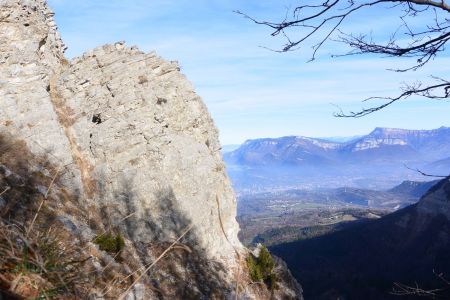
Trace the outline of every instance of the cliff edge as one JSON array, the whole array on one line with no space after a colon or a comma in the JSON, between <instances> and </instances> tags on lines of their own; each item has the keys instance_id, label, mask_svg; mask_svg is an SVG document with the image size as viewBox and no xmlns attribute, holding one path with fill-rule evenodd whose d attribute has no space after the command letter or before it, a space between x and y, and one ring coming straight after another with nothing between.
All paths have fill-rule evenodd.
<instances>
[{"instance_id":1,"label":"cliff edge","mask_svg":"<svg viewBox=\"0 0 450 300\"><path fill-rule=\"evenodd\" d=\"M282 291L270 292L263 286L247 284L245 257L248 252L237 239L239 227L236 221L236 202L221 156L217 130L203 102L195 93L192 84L181 74L177 63L164 61L154 53L144 53L121 42L96 48L69 62L64 56L65 46L61 40L51 11L43 0L0 0L0 133L3 139L2 185L5 189L0 202L4 215L15 215L31 229L49 226L47 222L34 226L35 220L45 215L41 211L43 203L52 219L84 252L94 270L104 270L109 267L122 276L122 280L106 293L93 287L85 291L93 299L122 297L128 299L172 298L221 299L235 296L264 299L270 295L300 297L297 286L291 291L287 285ZM32 200L26 203L12 202L14 186L30 174L38 175L44 181L34 180L30 191L21 191ZM120 250L114 255L100 244L101 237L115 235L122 239ZM151 272L145 268L164 260L163 267ZM16 214L19 209L30 210L30 214Z\"/></svg>"}]
</instances>

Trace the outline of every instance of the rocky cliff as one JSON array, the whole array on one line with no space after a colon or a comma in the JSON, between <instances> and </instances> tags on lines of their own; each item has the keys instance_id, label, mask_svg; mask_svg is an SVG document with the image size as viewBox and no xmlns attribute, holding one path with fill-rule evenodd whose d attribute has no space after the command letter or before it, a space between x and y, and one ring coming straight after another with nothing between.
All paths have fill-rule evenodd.
<instances>
[{"instance_id":1,"label":"rocky cliff","mask_svg":"<svg viewBox=\"0 0 450 300\"><path fill-rule=\"evenodd\" d=\"M127 279L110 288L110 294L91 289L87 294L132 299L165 298L227 298L238 293L238 297L265 298L271 294L264 286L247 284L245 258L247 251L237 239L236 201L222 161L217 130L202 100L196 95L192 86L180 72L177 63L164 61L154 53L146 54L121 42L97 48L69 62L64 56L65 47L59 36L51 11L43 0L0 0L0 134L15 142L4 142L3 155L9 152L2 164L2 185L6 188L0 203L11 212L14 182L20 182L27 172L51 180L47 191L44 183L33 185L27 195L35 193L44 196L46 208L72 239L89 250L94 268L103 261L111 261L102 268L112 265ZM126 251L122 251L120 260L101 250L94 240L107 232L113 232L125 238ZM183 253L172 253L171 261L165 261L166 269L142 273L146 266L156 263L165 245L179 238L185 243L177 248ZM300 297L298 289L284 286L283 290L274 293L279 296ZM41 210L38 197L29 204L15 207ZM17 165L10 162L22 158L26 166L16 169ZM39 214L35 214L30 225L31 229ZM125 284L135 278L136 284ZM63 194L67 201L60 201Z\"/></svg>"}]
</instances>

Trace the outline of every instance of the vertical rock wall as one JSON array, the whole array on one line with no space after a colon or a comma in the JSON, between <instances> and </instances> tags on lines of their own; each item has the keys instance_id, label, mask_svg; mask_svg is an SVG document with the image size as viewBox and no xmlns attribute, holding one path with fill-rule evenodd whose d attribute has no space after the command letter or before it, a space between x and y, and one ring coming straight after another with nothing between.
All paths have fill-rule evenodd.
<instances>
[{"instance_id":1,"label":"vertical rock wall","mask_svg":"<svg viewBox=\"0 0 450 300\"><path fill-rule=\"evenodd\" d=\"M0 134L6 134L24 142L33 155L46 157L58 170L61 181L65 185L64 193L73 195L75 210L64 209L62 202L53 207L60 221L81 241L95 248L92 242L95 235L112 229L120 231L126 239L128 258L119 268L129 277L153 261L161 252L151 249L164 247L188 228L192 228L186 238L195 250L188 258L178 253L171 254L177 261L169 262L146 281L148 289L139 284L144 294L155 295L161 292L151 288L153 279L172 297L207 297L222 299L227 295L231 298L240 280L242 296L265 299L271 293L257 285L247 284L243 256L246 251L237 238L236 202L221 156L217 130L204 104L186 78L182 75L176 62L165 61L153 53L146 54L133 47L127 47L121 42L88 51L81 57L68 61L63 57L65 47L60 38L51 11L43 0L0 0ZM109 256L96 253L96 259ZM138 297L135 290L128 297Z\"/></svg>"},{"instance_id":2,"label":"vertical rock wall","mask_svg":"<svg viewBox=\"0 0 450 300\"><path fill-rule=\"evenodd\" d=\"M53 14L44 1L17 1L1 0L0 5L0 130L5 131L23 139L27 145L34 153L47 155L52 162L58 165L69 165L73 160L68 148L69 143L59 122L49 95L49 84L50 78L59 68L61 61L64 61L63 54L65 47L60 38L53 18ZM73 185L77 185L72 173L70 181Z\"/></svg>"},{"instance_id":3,"label":"vertical rock wall","mask_svg":"<svg viewBox=\"0 0 450 300\"><path fill-rule=\"evenodd\" d=\"M156 237L147 221L150 217L163 224L176 217L167 213L165 198L171 197L170 204L194 224L203 246L214 256L234 259L235 254L231 245L241 247L237 237L238 227L235 219L236 203L221 157L217 131L204 104L194 91L192 86L180 72L176 62L166 62L153 53L145 54L134 48L127 48L122 42L97 48L72 61L70 65L64 68L51 84L51 97L79 168L86 196L112 208L113 219L121 219L129 214L133 214L128 220L133 222L129 234L134 240L149 242ZM174 238L182 229L168 230L167 235ZM222 226L230 243L226 240ZM219 217L219 207L222 223Z\"/></svg>"},{"instance_id":4,"label":"vertical rock wall","mask_svg":"<svg viewBox=\"0 0 450 300\"><path fill-rule=\"evenodd\" d=\"M78 189L86 205L107 206L113 220L119 220L130 214L128 233L135 240L149 242L157 235L147 223L149 218L162 224L180 216L171 215L167 205L173 206L192 224L201 244L212 257L234 260L235 254L232 246L241 247L237 238L238 226L235 220L236 203L221 157L217 131L205 106L174 62L166 62L153 53L145 54L134 48L126 48L124 44L107 45L90 51L69 63L63 56L64 45L58 35L52 13L44 1L9 1L1 1L0 30L0 90L1 104L0 117L1 129L25 140L32 151L38 154L45 153L58 166L63 167L66 180L71 187ZM174 238L182 228L177 227L166 231L166 238ZM169 197L171 203L161 203Z\"/></svg>"}]
</instances>

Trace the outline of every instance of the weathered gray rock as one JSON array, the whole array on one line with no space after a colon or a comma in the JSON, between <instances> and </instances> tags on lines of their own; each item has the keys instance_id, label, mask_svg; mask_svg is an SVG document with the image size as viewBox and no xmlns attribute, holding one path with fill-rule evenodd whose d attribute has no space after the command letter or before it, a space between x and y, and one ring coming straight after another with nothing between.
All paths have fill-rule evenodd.
<instances>
[{"instance_id":1,"label":"weathered gray rock","mask_svg":"<svg viewBox=\"0 0 450 300\"><path fill-rule=\"evenodd\" d=\"M195 225L194 230L200 238L201 244L214 257L234 260L235 254L232 245L242 248L237 238L238 226L235 220L236 203L221 157L217 131L204 104L194 91L192 86L180 72L176 63L163 61L153 53L145 54L134 48L126 48L123 42L104 46L91 51L69 63L63 57L64 46L57 33L52 13L43 1L1 1L0 51L1 55L1 108L0 112L1 128L23 138L34 153L47 153L58 166L65 166L66 173L71 174L70 182L81 182L82 194L87 201L111 206L114 220L119 220L130 214L133 228L132 237L146 243L155 238L144 221L148 218L155 218L164 224L165 211L158 211L163 196L168 193L182 215ZM227 242L220 223L216 198L220 203L223 227L231 244ZM168 236L174 238L181 231L173 230Z\"/></svg>"},{"instance_id":2,"label":"weathered gray rock","mask_svg":"<svg viewBox=\"0 0 450 300\"><path fill-rule=\"evenodd\" d=\"M204 104L194 91L192 86L180 72L176 62L166 62L153 53L145 54L134 48L126 48L123 42L97 48L72 61L70 66L63 66L58 74L54 75L50 81L50 97L70 144L70 148L80 171L85 197L112 208L110 212L116 221L132 214L127 220L132 221L130 235L135 241L150 242L157 234L145 221L150 218L162 224L174 218L186 218L185 226L195 224L194 230L202 245L212 257L235 260L234 247L242 248L237 238L238 226L235 220L236 202L222 162L218 133ZM176 238L183 229L181 220L172 220L178 227L166 229L167 237ZM169 198L179 215L168 215L165 207Z\"/></svg>"},{"instance_id":3,"label":"weathered gray rock","mask_svg":"<svg viewBox=\"0 0 450 300\"><path fill-rule=\"evenodd\" d=\"M236 272L246 263L238 259L237 253L244 255L246 251L237 238L239 228L236 219L236 201L222 160L217 130L202 100L195 94L193 86L179 71L178 63L164 61L154 53L145 54L134 47L128 47L122 42L97 48L69 62L63 57L65 47L60 38L51 11L43 0L0 0L0 133L6 133L25 141L32 153L45 156L57 167L69 193L78 197L78 204L89 216L62 215L58 217L67 228L82 239L88 240L96 235L89 227L93 218L102 229L119 228L126 238L135 260L148 265L158 254L148 249L148 244L171 242L192 226L187 237L202 256L197 255L198 262L209 268L215 264L222 266L209 274L195 267L186 272L178 267L180 276L194 274L201 280L211 277L224 294L233 295ZM146 293L143 285L137 285L128 299L137 299ZM193 290L204 296L213 293L212 288L194 286ZM162 271L159 276L174 279Z\"/></svg>"},{"instance_id":4,"label":"weathered gray rock","mask_svg":"<svg viewBox=\"0 0 450 300\"><path fill-rule=\"evenodd\" d=\"M72 162L72 157L69 148L69 143L59 122L48 92L50 76L57 70L64 59L63 54L65 47L60 38L53 20L53 14L44 1L19 1L1 0L0 6L0 130L22 138L26 141L27 145L34 153L41 154L48 153L49 159L59 165L66 165Z\"/></svg>"}]
</instances>

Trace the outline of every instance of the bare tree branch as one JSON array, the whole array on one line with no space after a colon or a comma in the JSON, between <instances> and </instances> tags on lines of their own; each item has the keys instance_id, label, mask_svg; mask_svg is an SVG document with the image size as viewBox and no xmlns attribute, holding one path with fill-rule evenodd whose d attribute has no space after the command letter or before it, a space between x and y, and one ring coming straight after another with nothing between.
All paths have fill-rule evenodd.
<instances>
[{"instance_id":1,"label":"bare tree branch","mask_svg":"<svg viewBox=\"0 0 450 300\"><path fill-rule=\"evenodd\" d=\"M399 283L394 283L393 292L392 290L391 294L401 296L413 296L426 297L436 299L443 299L441 293L449 289L450 285L450 282L446 279L442 273L438 274L433 270L433 272L438 279L443 283L443 287L439 288L426 290L422 288L415 282L415 286L412 286Z\"/></svg>"},{"instance_id":2,"label":"bare tree branch","mask_svg":"<svg viewBox=\"0 0 450 300\"><path fill-rule=\"evenodd\" d=\"M341 42L349 46L351 50L342 54L337 53L332 55L333 57L365 54L379 54L389 57L404 57L415 58L415 62L412 66L401 69L390 69L391 71L404 72L417 70L434 59L438 54L446 50L445 47L450 39L450 6L446 0L437 1L431 0L327 0L323 2L319 0L312 0L311 3L293 8L291 16L287 15L281 22L265 21L258 20L240 11L235 11L257 24L272 28L272 36L282 35L286 42L277 52L285 52L298 50L300 46L310 40L315 40L310 61L314 60L318 52L327 41ZM343 32L341 28L345 21L360 11L367 11L374 7L384 5L404 11L399 16L401 23L399 27L393 25L394 30L384 42L378 42L366 33L361 34L347 33ZM364 108L360 111L347 113L339 112L334 115L338 117L361 117L380 110L398 101L414 96L418 96L430 99L450 99L450 81L441 79L435 84L425 85L420 81L413 84L407 84L402 89L402 93L396 97L371 97L363 101L376 99L381 100L387 100L383 104L368 108ZM425 24L410 26L411 19L427 13Z\"/></svg>"},{"instance_id":3,"label":"bare tree branch","mask_svg":"<svg viewBox=\"0 0 450 300\"><path fill-rule=\"evenodd\" d=\"M368 108L364 108L359 111L355 112L351 111L349 113L345 113L341 110L337 113L334 114L334 116L339 117L348 117L359 118L380 110L398 101L403 100L409 97L414 95L418 95L430 99L446 99L450 97L450 82L445 81L438 84L422 87L422 83L418 82L412 85L407 85L401 89L404 91L397 97L371 97L362 101L364 102L372 100L385 100L386 102L380 105Z\"/></svg>"},{"instance_id":4,"label":"bare tree branch","mask_svg":"<svg viewBox=\"0 0 450 300\"><path fill-rule=\"evenodd\" d=\"M400 296L412 295L425 297L429 297L434 298L438 292L442 290L440 289L427 290L421 289L416 282L416 286L410 286L399 283L394 283L394 286L392 294Z\"/></svg>"},{"instance_id":5,"label":"bare tree branch","mask_svg":"<svg viewBox=\"0 0 450 300\"><path fill-rule=\"evenodd\" d=\"M411 168L405 164L403 165L408 169L419 173L424 176L428 177L441 178L446 178L449 176L437 175L429 174L424 172L419 169L415 168Z\"/></svg>"}]
</instances>

